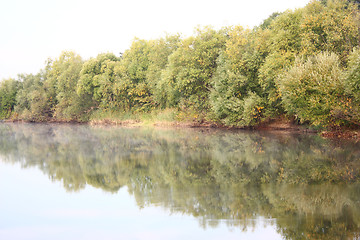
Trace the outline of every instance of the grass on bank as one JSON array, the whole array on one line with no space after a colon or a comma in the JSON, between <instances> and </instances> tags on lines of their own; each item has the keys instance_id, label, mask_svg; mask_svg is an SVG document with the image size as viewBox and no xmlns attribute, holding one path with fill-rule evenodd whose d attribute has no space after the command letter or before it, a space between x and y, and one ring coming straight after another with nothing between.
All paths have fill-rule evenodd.
<instances>
[{"instance_id":1,"label":"grass on bank","mask_svg":"<svg viewBox=\"0 0 360 240\"><path fill-rule=\"evenodd\" d=\"M153 125L158 122L168 123L168 124L176 122L179 120L178 115L179 115L179 111L175 109L166 109L164 110L155 110L151 112L124 112L105 110L98 110L92 113L91 118L90 116L89 122L93 124L105 124L132 125Z\"/></svg>"}]
</instances>

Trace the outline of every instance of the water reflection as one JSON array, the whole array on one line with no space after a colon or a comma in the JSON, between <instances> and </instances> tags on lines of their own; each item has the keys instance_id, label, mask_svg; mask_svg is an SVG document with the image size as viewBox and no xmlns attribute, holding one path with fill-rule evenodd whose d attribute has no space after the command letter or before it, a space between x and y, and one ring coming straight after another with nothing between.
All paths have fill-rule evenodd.
<instances>
[{"instance_id":1,"label":"water reflection","mask_svg":"<svg viewBox=\"0 0 360 240\"><path fill-rule=\"evenodd\" d=\"M55 181L62 181L65 188L69 191L81 191L87 184L111 192L116 192L124 185L135 196L138 206L143 207L150 205L162 206L174 212L187 214L197 217L203 227L215 227L221 222L244 230L251 229L257 224L259 217L267 219L267 224L276 226L277 231L286 239L351 239L360 237L360 145L355 143L332 142L312 135L298 135L267 133L211 131L199 130L182 130L99 127L95 128L77 125L0 124L0 155L5 162L20 162L23 167L35 166L40 169Z\"/></svg>"}]
</instances>

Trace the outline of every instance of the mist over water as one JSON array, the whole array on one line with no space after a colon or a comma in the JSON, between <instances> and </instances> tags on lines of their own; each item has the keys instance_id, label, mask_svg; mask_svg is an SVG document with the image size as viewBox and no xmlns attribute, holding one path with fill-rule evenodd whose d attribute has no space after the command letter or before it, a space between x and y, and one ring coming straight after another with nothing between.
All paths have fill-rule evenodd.
<instances>
[{"instance_id":1,"label":"mist over water","mask_svg":"<svg viewBox=\"0 0 360 240\"><path fill-rule=\"evenodd\" d=\"M44 218L38 218L38 224L50 232L57 228L62 233L71 221L78 230L78 234L89 233L96 229L120 236L110 225L123 226L121 236L129 239L180 239L186 232L195 239L203 238L214 239L218 236L250 239L260 237L271 239L352 239L360 236L360 144L351 142L337 142L323 139L315 135L268 132L183 129L92 127L86 125L16 124L0 123L0 156L2 173L0 188L1 199L0 236L8 236L11 229L24 226L31 232L36 232L29 222L36 215L52 216L49 225L43 226ZM142 237L134 232L145 234L152 230L156 237ZM69 235L59 235L71 240L76 238L74 231L68 231ZM49 237L45 233L37 235L37 239ZM29 200L22 199L28 204L18 203L25 195ZM90 222L96 215L99 220ZM42 202L37 205L30 202ZM15 239L29 239L19 237Z\"/></svg>"}]
</instances>

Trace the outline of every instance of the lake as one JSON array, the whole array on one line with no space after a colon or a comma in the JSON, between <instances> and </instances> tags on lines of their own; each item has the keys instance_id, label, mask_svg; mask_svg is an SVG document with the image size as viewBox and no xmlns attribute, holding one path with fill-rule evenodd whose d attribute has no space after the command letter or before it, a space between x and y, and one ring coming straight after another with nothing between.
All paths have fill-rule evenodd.
<instances>
[{"instance_id":1,"label":"lake","mask_svg":"<svg viewBox=\"0 0 360 240\"><path fill-rule=\"evenodd\" d=\"M0 239L245 239L360 239L360 143L328 140L312 134L198 129L172 129L147 127L131 128L61 124L32 124L0 123Z\"/></svg>"}]
</instances>

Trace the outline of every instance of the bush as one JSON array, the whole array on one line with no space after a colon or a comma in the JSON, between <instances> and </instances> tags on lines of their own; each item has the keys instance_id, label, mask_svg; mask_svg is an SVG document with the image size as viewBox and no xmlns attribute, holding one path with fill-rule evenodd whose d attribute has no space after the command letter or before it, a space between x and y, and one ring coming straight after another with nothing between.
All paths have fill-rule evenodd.
<instances>
[{"instance_id":1,"label":"bush","mask_svg":"<svg viewBox=\"0 0 360 240\"><path fill-rule=\"evenodd\" d=\"M280 91L282 96L282 101L285 109L288 113L293 114L302 122L308 122L314 126L331 127L345 124L344 114L347 111L345 102L343 73L340 64L339 58L336 54L324 52L305 60L301 58L297 58L294 65L279 78Z\"/></svg>"},{"instance_id":2,"label":"bush","mask_svg":"<svg viewBox=\"0 0 360 240\"><path fill-rule=\"evenodd\" d=\"M258 123L260 120L262 116L262 112L264 108L262 99L255 93L253 92L249 92L244 100L243 108L244 108L242 115L242 121L245 126L252 126Z\"/></svg>"}]
</instances>

